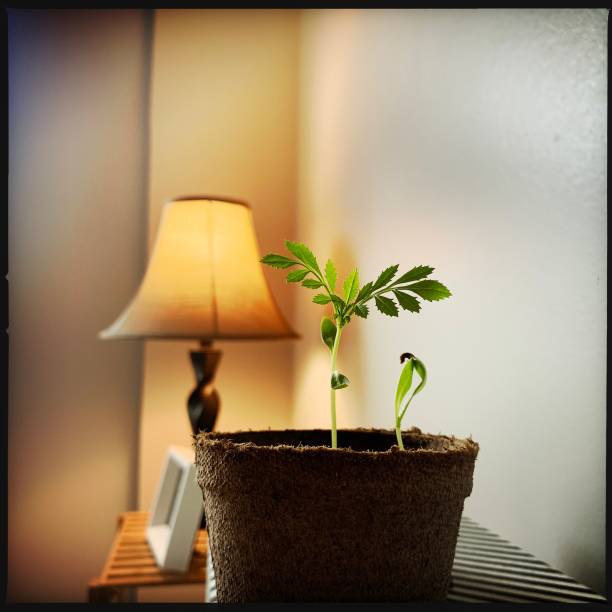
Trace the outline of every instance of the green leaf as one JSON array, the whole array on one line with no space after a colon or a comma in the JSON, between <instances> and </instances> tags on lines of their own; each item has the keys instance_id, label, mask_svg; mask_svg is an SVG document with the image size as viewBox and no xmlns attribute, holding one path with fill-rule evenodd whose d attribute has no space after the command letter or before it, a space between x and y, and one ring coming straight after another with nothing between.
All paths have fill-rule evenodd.
<instances>
[{"instance_id":1,"label":"green leaf","mask_svg":"<svg viewBox=\"0 0 612 612\"><path fill-rule=\"evenodd\" d=\"M415 297L397 290L392 291L400 305L404 310L408 310L412 312L420 312L421 307L418 301Z\"/></svg>"},{"instance_id":2,"label":"green leaf","mask_svg":"<svg viewBox=\"0 0 612 612\"><path fill-rule=\"evenodd\" d=\"M329 297L330 296L328 296L324 294L318 294L316 295L315 295L312 301L317 304L323 305L327 304L331 301Z\"/></svg>"},{"instance_id":3,"label":"green leaf","mask_svg":"<svg viewBox=\"0 0 612 612\"><path fill-rule=\"evenodd\" d=\"M394 284L397 285L403 283L419 280L428 276L434 271L434 268L429 266L421 266L423 265L414 267L409 271L397 279Z\"/></svg>"},{"instance_id":4,"label":"green leaf","mask_svg":"<svg viewBox=\"0 0 612 612\"><path fill-rule=\"evenodd\" d=\"M312 289L317 289L324 286L321 282L314 279L307 279L302 282L302 286Z\"/></svg>"},{"instance_id":5,"label":"green leaf","mask_svg":"<svg viewBox=\"0 0 612 612\"><path fill-rule=\"evenodd\" d=\"M330 258L325 265L325 276L328 282L329 287L332 292L335 290L335 287L337 276L336 268Z\"/></svg>"},{"instance_id":6,"label":"green leaf","mask_svg":"<svg viewBox=\"0 0 612 612\"><path fill-rule=\"evenodd\" d=\"M361 288L357 296L356 301L357 302L365 301L369 298L372 291L373 282L368 282Z\"/></svg>"},{"instance_id":7,"label":"green leaf","mask_svg":"<svg viewBox=\"0 0 612 612\"><path fill-rule=\"evenodd\" d=\"M286 279L288 283L294 283L302 281L307 275L311 273L310 270L302 268L303 269L296 270L289 272Z\"/></svg>"},{"instance_id":8,"label":"green leaf","mask_svg":"<svg viewBox=\"0 0 612 612\"><path fill-rule=\"evenodd\" d=\"M423 280L400 288L404 290L408 290L417 294L424 299L428 301L435 301L447 298L453 294L441 283L435 280Z\"/></svg>"},{"instance_id":9,"label":"green leaf","mask_svg":"<svg viewBox=\"0 0 612 612\"><path fill-rule=\"evenodd\" d=\"M327 317L322 317L320 328L321 332L321 337L324 342L331 352L332 351L337 331L336 325L332 320Z\"/></svg>"},{"instance_id":10,"label":"green leaf","mask_svg":"<svg viewBox=\"0 0 612 612\"><path fill-rule=\"evenodd\" d=\"M399 265L395 265L387 268L381 273L373 285L373 289L375 290L384 286L394 277L397 272Z\"/></svg>"},{"instance_id":11,"label":"green leaf","mask_svg":"<svg viewBox=\"0 0 612 612\"><path fill-rule=\"evenodd\" d=\"M306 245L299 243L286 240L285 244L288 250L309 267L313 270L317 271L320 275L320 269L314 255Z\"/></svg>"},{"instance_id":12,"label":"green leaf","mask_svg":"<svg viewBox=\"0 0 612 612\"><path fill-rule=\"evenodd\" d=\"M412 358L408 358L404 366L399 379L395 397L395 408L396 416L399 416L400 407L403 400L408 393L412 384L414 363Z\"/></svg>"},{"instance_id":13,"label":"green leaf","mask_svg":"<svg viewBox=\"0 0 612 612\"><path fill-rule=\"evenodd\" d=\"M426 383L427 379L427 373L426 368L423 362L418 359L419 358L414 357L414 367L417 373L421 379L421 381L415 390L413 395L415 395L421 391L424 387Z\"/></svg>"},{"instance_id":14,"label":"green leaf","mask_svg":"<svg viewBox=\"0 0 612 612\"><path fill-rule=\"evenodd\" d=\"M367 306L363 304L357 304L354 311L356 315L362 318L366 319L369 313L369 310Z\"/></svg>"},{"instance_id":15,"label":"green leaf","mask_svg":"<svg viewBox=\"0 0 612 612\"><path fill-rule=\"evenodd\" d=\"M332 293L331 300L333 302L335 306L336 305L338 309L344 309L346 306L345 302L337 295Z\"/></svg>"},{"instance_id":16,"label":"green leaf","mask_svg":"<svg viewBox=\"0 0 612 612\"><path fill-rule=\"evenodd\" d=\"M400 415L400 421L402 420L407 410L409 405L416 394L420 392L425 386L427 379L427 374L425 366L422 361L413 356L409 361L414 361L414 369L417 373L421 379L420 383L417 386L410 397L407 401Z\"/></svg>"},{"instance_id":17,"label":"green leaf","mask_svg":"<svg viewBox=\"0 0 612 612\"><path fill-rule=\"evenodd\" d=\"M357 268L355 268L348 276L345 281L343 286L345 302L348 304L352 302L357 295L359 290L359 277Z\"/></svg>"},{"instance_id":18,"label":"green leaf","mask_svg":"<svg viewBox=\"0 0 612 612\"><path fill-rule=\"evenodd\" d=\"M349 379L344 375L337 371L333 371L331 378L331 388L336 390L346 388L350 383Z\"/></svg>"},{"instance_id":19,"label":"green leaf","mask_svg":"<svg viewBox=\"0 0 612 612\"><path fill-rule=\"evenodd\" d=\"M260 262L271 266L275 268L282 269L290 267L298 264L298 262L290 259L282 255L271 253L261 258Z\"/></svg>"},{"instance_id":20,"label":"green leaf","mask_svg":"<svg viewBox=\"0 0 612 612\"><path fill-rule=\"evenodd\" d=\"M390 298L382 296L375 296L375 301L377 308L380 312L389 316L398 317L398 310L396 305L394 301Z\"/></svg>"}]
</instances>

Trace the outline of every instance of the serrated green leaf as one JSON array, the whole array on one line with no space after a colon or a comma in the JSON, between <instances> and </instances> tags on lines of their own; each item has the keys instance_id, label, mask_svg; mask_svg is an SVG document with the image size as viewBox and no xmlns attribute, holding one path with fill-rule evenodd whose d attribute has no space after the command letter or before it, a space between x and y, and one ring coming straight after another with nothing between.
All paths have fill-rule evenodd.
<instances>
[{"instance_id":1,"label":"serrated green leaf","mask_svg":"<svg viewBox=\"0 0 612 612\"><path fill-rule=\"evenodd\" d=\"M362 318L367 318L369 311L368 307L364 304L357 304L354 311L356 315Z\"/></svg>"},{"instance_id":2,"label":"serrated green leaf","mask_svg":"<svg viewBox=\"0 0 612 612\"><path fill-rule=\"evenodd\" d=\"M366 300L370 297L372 290L373 283L372 282L368 282L361 288L356 298L356 302L358 302Z\"/></svg>"},{"instance_id":3,"label":"serrated green leaf","mask_svg":"<svg viewBox=\"0 0 612 612\"><path fill-rule=\"evenodd\" d=\"M343 287L344 295L344 299L347 304L351 303L357 295L359 290L359 277L357 268L355 268L348 276L345 281Z\"/></svg>"},{"instance_id":4,"label":"serrated green leaf","mask_svg":"<svg viewBox=\"0 0 612 612\"><path fill-rule=\"evenodd\" d=\"M451 292L441 283L435 280L423 280L400 288L402 289L411 291L428 301L435 301L447 298L451 296Z\"/></svg>"},{"instance_id":5,"label":"serrated green leaf","mask_svg":"<svg viewBox=\"0 0 612 612\"><path fill-rule=\"evenodd\" d=\"M420 265L413 268L406 273L401 276L396 280L394 284L398 285L402 283L405 283L418 280L425 278L434 271L434 267Z\"/></svg>"},{"instance_id":6,"label":"serrated green leaf","mask_svg":"<svg viewBox=\"0 0 612 612\"><path fill-rule=\"evenodd\" d=\"M413 372L414 365L413 358L408 358L403 368L399 378L395 398L395 406L396 416L398 416L400 412L401 403L409 391L412 384Z\"/></svg>"},{"instance_id":7,"label":"serrated green leaf","mask_svg":"<svg viewBox=\"0 0 612 612\"><path fill-rule=\"evenodd\" d=\"M427 372L425 366L422 361L417 358L413 356L409 361L414 361L414 369L417 373L421 379L420 383L416 387L412 394L406 402L399 417L401 422L411 402L415 395L421 391L424 387L426 383L427 379Z\"/></svg>"},{"instance_id":8,"label":"serrated green leaf","mask_svg":"<svg viewBox=\"0 0 612 612\"><path fill-rule=\"evenodd\" d=\"M389 316L398 317L398 310L396 305L394 301L390 298L382 296L375 296L375 302L378 310L382 313Z\"/></svg>"},{"instance_id":9,"label":"serrated green leaf","mask_svg":"<svg viewBox=\"0 0 612 612\"><path fill-rule=\"evenodd\" d=\"M281 255L273 253L270 253L261 258L260 261L262 263L280 269L284 269L298 264L298 262Z\"/></svg>"},{"instance_id":10,"label":"serrated green leaf","mask_svg":"<svg viewBox=\"0 0 612 612\"><path fill-rule=\"evenodd\" d=\"M331 300L330 300L329 296L328 296L324 294L316 294L312 300L314 303L322 305L328 304Z\"/></svg>"},{"instance_id":11,"label":"serrated green leaf","mask_svg":"<svg viewBox=\"0 0 612 612\"><path fill-rule=\"evenodd\" d=\"M384 286L389 282L390 282L397 272L399 265L393 265L383 270L377 279L374 283L372 288L375 290Z\"/></svg>"},{"instance_id":12,"label":"serrated green leaf","mask_svg":"<svg viewBox=\"0 0 612 612\"><path fill-rule=\"evenodd\" d=\"M320 328L321 332L321 337L323 341L331 352L332 351L337 331L336 325L332 320L327 317L322 317Z\"/></svg>"},{"instance_id":13,"label":"serrated green leaf","mask_svg":"<svg viewBox=\"0 0 612 612\"><path fill-rule=\"evenodd\" d=\"M332 293L331 300L339 309L344 309L346 306L344 300L337 295Z\"/></svg>"},{"instance_id":14,"label":"serrated green leaf","mask_svg":"<svg viewBox=\"0 0 612 612\"><path fill-rule=\"evenodd\" d=\"M337 371L333 371L331 378L331 388L336 390L346 388L350 383L349 379L344 375Z\"/></svg>"},{"instance_id":15,"label":"serrated green leaf","mask_svg":"<svg viewBox=\"0 0 612 612\"><path fill-rule=\"evenodd\" d=\"M415 297L397 290L394 290L393 293L401 307L405 310L408 310L415 313L420 311L421 307L418 301Z\"/></svg>"},{"instance_id":16,"label":"serrated green leaf","mask_svg":"<svg viewBox=\"0 0 612 612\"><path fill-rule=\"evenodd\" d=\"M288 250L300 260L312 269L317 271L320 275L320 270L316 258L310 249L306 245L299 243L286 240L285 244Z\"/></svg>"},{"instance_id":17,"label":"serrated green leaf","mask_svg":"<svg viewBox=\"0 0 612 612\"><path fill-rule=\"evenodd\" d=\"M335 286L337 278L337 274L336 269L331 259L328 259L325 266L325 276L328 282L329 287L332 292L335 290Z\"/></svg>"},{"instance_id":18,"label":"serrated green leaf","mask_svg":"<svg viewBox=\"0 0 612 612\"><path fill-rule=\"evenodd\" d=\"M324 286L321 282L314 279L307 279L302 282L302 286L303 286L310 289L317 289Z\"/></svg>"},{"instance_id":19,"label":"serrated green leaf","mask_svg":"<svg viewBox=\"0 0 612 612\"><path fill-rule=\"evenodd\" d=\"M302 268L302 269L292 271L288 274L286 279L288 283L294 283L302 281L307 275L311 273L310 270Z\"/></svg>"}]
</instances>

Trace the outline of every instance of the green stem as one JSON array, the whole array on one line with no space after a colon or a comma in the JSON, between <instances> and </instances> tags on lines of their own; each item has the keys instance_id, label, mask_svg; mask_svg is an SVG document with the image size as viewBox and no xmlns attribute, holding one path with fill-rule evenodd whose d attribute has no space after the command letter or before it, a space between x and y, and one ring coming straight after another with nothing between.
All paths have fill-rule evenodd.
<instances>
[{"instance_id":1,"label":"green stem","mask_svg":"<svg viewBox=\"0 0 612 612\"><path fill-rule=\"evenodd\" d=\"M328 286L326 280L323 276L323 274L319 272L315 269L308 266L304 264L300 264L307 269L321 282L324 289L328 294L331 300L332 292ZM335 304L334 306L334 312L335 310Z\"/></svg>"},{"instance_id":2,"label":"green stem","mask_svg":"<svg viewBox=\"0 0 612 612\"><path fill-rule=\"evenodd\" d=\"M403 439L402 440L401 429L401 422L400 418L396 418L396 434L398 445L401 450L404 450Z\"/></svg>"},{"instance_id":3,"label":"green stem","mask_svg":"<svg viewBox=\"0 0 612 612\"><path fill-rule=\"evenodd\" d=\"M400 415L399 416L399 421L403 420L403 418L411 401L411 400L414 395L414 392L413 394L406 403Z\"/></svg>"},{"instance_id":4,"label":"green stem","mask_svg":"<svg viewBox=\"0 0 612 612\"><path fill-rule=\"evenodd\" d=\"M402 417L399 412L400 405L396 402L395 407L395 424L396 436L399 448L402 450L404 450L403 442L401 432L401 423Z\"/></svg>"},{"instance_id":5,"label":"green stem","mask_svg":"<svg viewBox=\"0 0 612 612\"><path fill-rule=\"evenodd\" d=\"M336 369L336 362L342 328L341 324L342 314L338 309L332 299L332 305L337 329L331 354L331 368L332 376ZM331 422L331 440L332 448L337 448L337 435L336 412L336 390L331 387L330 394ZM308 266L303 265L312 272L317 279L321 282L324 289L331 299L333 293L327 284L326 280L321 272L314 269Z\"/></svg>"},{"instance_id":6,"label":"green stem","mask_svg":"<svg viewBox=\"0 0 612 612\"><path fill-rule=\"evenodd\" d=\"M337 437L336 414L336 390L331 387L330 405L331 403L331 434L332 448L337 448ZM337 329L331 355L331 368L332 376L336 369L336 362L342 328L337 320Z\"/></svg>"},{"instance_id":7,"label":"green stem","mask_svg":"<svg viewBox=\"0 0 612 612\"><path fill-rule=\"evenodd\" d=\"M336 414L336 400L335 396L336 390L331 387L331 444L332 448L337 448L337 437Z\"/></svg>"}]
</instances>

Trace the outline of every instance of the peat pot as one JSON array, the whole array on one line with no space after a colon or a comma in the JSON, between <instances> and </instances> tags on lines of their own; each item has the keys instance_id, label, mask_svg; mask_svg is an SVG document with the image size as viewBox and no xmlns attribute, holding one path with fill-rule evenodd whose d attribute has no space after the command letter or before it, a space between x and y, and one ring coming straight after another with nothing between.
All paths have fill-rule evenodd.
<instances>
[{"instance_id":1,"label":"peat pot","mask_svg":"<svg viewBox=\"0 0 612 612\"><path fill-rule=\"evenodd\" d=\"M473 440L421 433L415 427L403 434L405 450L397 448L394 431L366 429L338 430L338 449L330 449L330 430L251 431L232 433L200 433L195 441L198 482L202 490L219 602L346 601L401 601L446 599L464 500L471 493L474 466L479 447Z\"/></svg>"}]
</instances>

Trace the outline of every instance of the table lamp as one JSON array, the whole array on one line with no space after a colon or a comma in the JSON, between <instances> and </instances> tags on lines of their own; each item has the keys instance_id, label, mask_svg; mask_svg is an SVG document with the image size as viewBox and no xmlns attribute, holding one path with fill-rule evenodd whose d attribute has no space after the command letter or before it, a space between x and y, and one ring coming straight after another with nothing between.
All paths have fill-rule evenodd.
<instances>
[{"instance_id":1,"label":"table lamp","mask_svg":"<svg viewBox=\"0 0 612 612\"><path fill-rule=\"evenodd\" d=\"M197 383L187 400L188 414L193 432L213 430L220 404L219 395L212 385L222 351L213 348L213 340L260 340L298 337L282 315L272 295L261 266L250 206L245 202L210 196L190 196L173 199L164 206L154 247L143 279L134 297L115 322L98 335L103 339L192 339L200 341L200 349L189 352Z\"/></svg>"}]
</instances>

